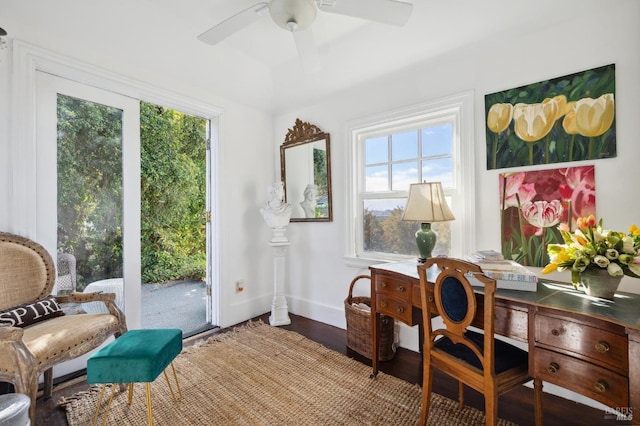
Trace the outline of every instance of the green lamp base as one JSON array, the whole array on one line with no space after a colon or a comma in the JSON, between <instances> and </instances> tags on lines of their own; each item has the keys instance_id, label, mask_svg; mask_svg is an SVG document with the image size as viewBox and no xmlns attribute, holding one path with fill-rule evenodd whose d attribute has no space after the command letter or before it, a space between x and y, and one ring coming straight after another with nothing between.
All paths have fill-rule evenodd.
<instances>
[{"instance_id":1,"label":"green lamp base","mask_svg":"<svg viewBox=\"0 0 640 426\"><path fill-rule=\"evenodd\" d=\"M421 229L416 232L416 241L420 255L420 258L418 259L419 263L424 263L426 259L432 256L432 251L436 244L436 235L431 229L431 223L421 223Z\"/></svg>"}]
</instances>

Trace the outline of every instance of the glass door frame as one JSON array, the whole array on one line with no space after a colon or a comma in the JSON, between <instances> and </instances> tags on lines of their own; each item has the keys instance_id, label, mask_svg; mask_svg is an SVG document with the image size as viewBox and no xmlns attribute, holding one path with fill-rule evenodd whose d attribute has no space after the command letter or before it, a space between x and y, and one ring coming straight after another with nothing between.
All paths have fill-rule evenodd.
<instances>
[{"instance_id":1,"label":"glass door frame","mask_svg":"<svg viewBox=\"0 0 640 426\"><path fill-rule=\"evenodd\" d=\"M212 213L212 218L208 226L207 239L209 271L207 285L211 287L208 299L207 318L213 324L219 324L219 295L220 269L219 260L220 226L217 213L219 211L217 170L219 161L218 152L219 117L223 113L223 109L201 101L164 90L141 81L128 78L110 71L93 66L30 44L14 38L12 45L12 87L10 140L9 144L12 168L12 193L9 214L9 221L12 225L10 231L38 241L37 224L37 213L36 126L36 72L41 71L126 96L158 104L210 120L210 176L208 193L209 209Z\"/></svg>"},{"instance_id":2,"label":"glass door frame","mask_svg":"<svg viewBox=\"0 0 640 426\"><path fill-rule=\"evenodd\" d=\"M36 232L40 243L51 253L57 253L57 96L60 94L113 107L122 111L122 136L123 224L123 259L124 307L128 328L133 329L141 327L141 287L135 283L141 283L140 208L140 136L139 101L134 99L42 72L36 72L37 99L36 108L38 117L36 130L37 146L36 155L37 181L36 202L38 207L36 214Z\"/></svg>"}]
</instances>

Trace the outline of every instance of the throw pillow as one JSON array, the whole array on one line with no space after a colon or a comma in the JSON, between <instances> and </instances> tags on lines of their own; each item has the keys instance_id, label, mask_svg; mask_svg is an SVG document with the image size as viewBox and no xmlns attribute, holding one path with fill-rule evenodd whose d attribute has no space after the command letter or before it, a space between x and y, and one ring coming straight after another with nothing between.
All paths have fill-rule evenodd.
<instances>
[{"instance_id":1,"label":"throw pillow","mask_svg":"<svg viewBox=\"0 0 640 426\"><path fill-rule=\"evenodd\" d=\"M0 326L24 327L52 318L64 315L63 311L52 295L51 296L26 304L10 308L6 310L0 311Z\"/></svg>"}]
</instances>

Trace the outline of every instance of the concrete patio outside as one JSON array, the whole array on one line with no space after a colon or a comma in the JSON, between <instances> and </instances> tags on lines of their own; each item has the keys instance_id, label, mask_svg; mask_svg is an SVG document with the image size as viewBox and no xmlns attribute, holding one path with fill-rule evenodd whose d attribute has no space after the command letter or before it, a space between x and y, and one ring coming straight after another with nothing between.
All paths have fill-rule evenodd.
<instances>
[{"instance_id":1,"label":"concrete patio outside","mask_svg":"<svg viewBox=\"0 0 640 426\"><path fill-rule=\"evenodd\" d=\"M176 281L162 284L142 284L142 328L181 328L185 337L198 333L211 327L206 321L206 284L201 281Z\"/></svg>"}]
</instances>

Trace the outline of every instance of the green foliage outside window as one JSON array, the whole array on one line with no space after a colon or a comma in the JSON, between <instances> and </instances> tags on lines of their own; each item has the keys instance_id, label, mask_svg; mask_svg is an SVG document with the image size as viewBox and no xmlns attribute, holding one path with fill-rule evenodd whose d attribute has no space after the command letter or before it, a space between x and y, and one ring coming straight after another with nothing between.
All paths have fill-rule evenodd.
<instances>
[{"instance_id":1,"label":"green foliage outside window","mask_svg":"<svg viewBox=\"0 0 640 426\"><path fill-rule=\"evenodd\" d=\"M205 235L206 151L206 119L183 114L179 112L142 102L141 109L141 219L142 282L160 282L182 279L204 280L206 265Z\"/></svg>"},{"instance_id":2,"label":"green foliage outside window","mask_svg":"<svg viewBox=\"0 0 640 426\"><path fill-rule=\"evenodd\" d=\"M414 234L421 227L418 222L401 221L404 209L397 207L392 210L386 211L383 216L365 208L363 229L364 237L364 252L387 253L398 255L419 255ZM449 255L451 243L449 222L432 223L432 228L437 235L437 242L432 255Z\"/></svg>"},{"instance_id":3,"label":"green foliage outside window","mask_svg":"<svg viewBox=\"0 0 640 426\"><path fill-rule=\"evenodd\" d=\"M57 115L57 146L58 238L58 250L74 254L77 260L76 270L78 283L77 290L81 291L88 283L106 278L122 276L122 125L122 112L115 108L66 96L58 96Z\"/></svg>"},{"instance_id":4,"label":"green foliage outside window","mask_svg":"<svg viewBox=\"0 0 640 426\"><path fill-rule=\"evenodd\" d=\"M123 204L122 141L121 110L70 97L58 96L58 251L75 254L79 292L91 282L107 278L122 277L123 255L123 235L122 218ZM141 143L141 221L142 283L153 283L183 279L204 280L206 267L205 231L206 151L206 119L187 115L176 111L141 102L140 109Z\"/></svg>"}]
</instances>

